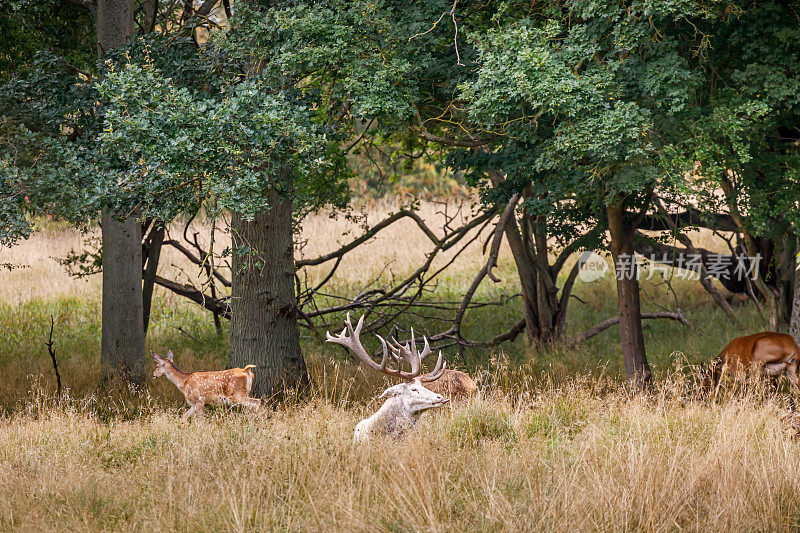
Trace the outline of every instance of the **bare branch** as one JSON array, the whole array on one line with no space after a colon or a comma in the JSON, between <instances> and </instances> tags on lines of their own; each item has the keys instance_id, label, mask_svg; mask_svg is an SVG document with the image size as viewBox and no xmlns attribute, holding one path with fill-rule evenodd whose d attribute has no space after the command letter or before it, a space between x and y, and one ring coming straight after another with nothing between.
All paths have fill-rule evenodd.
<instances>
[{"instance_id":1,"label":"bare branch","mask_svg":"<svg viewBox=\"0 0 800 533\"><path fill-rule=\"evenodd\" d=\"M607 319L592 327L575 337L566 342L570 346L581 343L598 334L612 326L618 324L620 320L620 316L616 316ZM664 318L678 321L682 324L687 326L690 325L680 310L677 312L664 312L642 313L641 316L642 319L660 319Z\"/></svg>"},{"instance_id":2,"label":"bare branch","mask_svg":"<svg viewBox=\"0 0 800 533\"><path fill-rule=\"evenodd\" d=\"M420 228L434 244L439 244L440 240L417 214L410 210L402 209L377 224L353 241L337 250L314 259L305 259L296 261L295 265L296 269L308 266L318 265L342 256L351 251L361 244L365 242L382 230L400 219L408 217L415 221Z\"/></svg>"},{"instance_id":3,"label":"bare branch","mask_svg":"<svg viewBox=\"0 0 800 533\"><path fill-rule=\"evenodd\" d=\"M155 276L154 280L156 284L161 286L179 295L187 298L197 303L206 309L219 314L223 318L230 319L232 314L230 306L228 302L228 298L220 299L213 298L205 294L193 286L179 283L159 276Z\"/></svg>"},{"instance_id":4,"label":"bare branch","mask_svg":"<svg viewBox=\"0 0 800 533\"><path fill-rule=\"evenodd\" d=\"M172 246L184 255L193 263L199 266L203 266L204 263L202 259L197 256L179 242L173 239L164 240L163 245ZM231 281L224 277L217 269L213 269L212 274L218 280L226 287L231 287Z\"/></svg>"},{"instance_id":5,"label":"bare branch","mask_svg":"<svg viewBox=\"0 0 800 533\"><path fill-rule=\"evenodd\" d=\"M51 314L51 321L48 339L45 343L45 347L46 346L51 359L55 374L57 383L57 395L61 396L62 386L60 373L58 367L54 348L53 347L54 342L53 340L54 322L54 318Z\"/></svg>"}]
</instances>

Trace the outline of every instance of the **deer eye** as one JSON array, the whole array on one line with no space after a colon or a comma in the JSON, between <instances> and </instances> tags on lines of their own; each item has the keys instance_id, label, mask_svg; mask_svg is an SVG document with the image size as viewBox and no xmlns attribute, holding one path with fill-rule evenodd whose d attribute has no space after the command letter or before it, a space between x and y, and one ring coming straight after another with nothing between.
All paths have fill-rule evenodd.
<instances>
[{"instance_id":1,"label":"deer eye","mask_svg":"<svg viewBox=\"0 0 800 533\"><path fill-rule=\"evenodd\" d=\"M418 389L414 388L410 389L413 391L411 392L418 392Z\"/></svg>"}]
</instances>

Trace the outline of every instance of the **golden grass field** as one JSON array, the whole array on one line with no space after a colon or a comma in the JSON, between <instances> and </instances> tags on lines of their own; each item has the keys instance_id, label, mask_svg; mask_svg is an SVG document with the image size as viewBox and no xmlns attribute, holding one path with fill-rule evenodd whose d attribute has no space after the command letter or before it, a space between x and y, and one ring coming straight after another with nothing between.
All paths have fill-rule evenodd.
<instances>
[{"instance_id":1,"label":"golden grass field","mask_svg":"<svg viewBox=\"0 0 800 533\"><path fill-rule=\"evenodd\" d=\"M26 267L0 273L0 408L0 530L37 531L633 531L788 531L800 528L800 443L791 427L781 421L790 402L784 393L723 395L715 401L697 399L694 378L685 366L711 359L733 336L765 329L750 303L736 303L743 325L736 330L695 281L675 280L673 285L691 326L662 321L648 322L645 334L657 384L649 394L630 398L620 387L621 365L616 327L577 347L529 348L523 338L493 350L449 350L448 360L474 374L483 392L470 402L423 415L421 427L405 439L354 447L351 443L354 425L379 407L375 399L386 382L358 370L345 356L303 329L303 344L313 383L310 396L252 413L220 408L204 421L181 422L182 397L170 382L149 380L147 391L117 390L109 397L98 397L100 277L74 280L52 259L82 245L84 238L74 230L48 223L38 234L13 249L0 251L0 260ZM223 368L227 357L227 337L216 333L208 313L157 288L147 349L174 350L177 364L186 370ZM345 259L331 289L349 295L382 272L386 279L409 272L431 246L411 222L404 220ZM615 290L611 279L578 285L568 321L573 334L615 313ZM358 235L356 224L318 214L304 222L302 255L312 258ZM436 291L441 299L458 298L483 261L480 238L444 275ZM471 312L465 325L468 335L486 338L506 328L518 315L513 298L507 305ZM512 263L504 249L497 269L502 283L484 285L477 297L486 299L517 292ZM50 359L44 347L50 316L56 321L55 348L67 392L56 399ZM643 283L645 307L674 305L668 290L655 279ZM191 277L198 273L168 254L160 272ZM420 212L433 226L441 225L440 204L424 203ZM367 209L372 222L394 207L378 202ZM696 245L718 246L710 236L698 235ZM436 325L414 323L422 332ZM325 275L323 266L308 276Z\"/></svg>"}]
</instances>

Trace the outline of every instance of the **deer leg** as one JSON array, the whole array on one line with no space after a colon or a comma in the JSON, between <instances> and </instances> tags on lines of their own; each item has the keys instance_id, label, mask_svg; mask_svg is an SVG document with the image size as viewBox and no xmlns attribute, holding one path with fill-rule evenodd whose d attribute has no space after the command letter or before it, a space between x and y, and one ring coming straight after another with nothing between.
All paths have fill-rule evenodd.
<instances>
[{"instance_id":1,"label":"deer leg","mask_svg":"<svg viewBox=\"0 0 800 533\"><path fill-rule=\"evenodd\" d=\"M182 417L183 421L187 419L194 414L197 410L197 404L192 404L192 406L186 411Z\"/></svg>"},{"instance_id":2,"label":"deer leg","mask_svg":"<svg viewBox=\"0 0 800 533\"><path fill-rule=\"evenodd\" d=\"M252 398L242 391L238 391L232 396L231 400L233 403L247 407L254 408L258 409L261 405L261 399Z\"/></svg>"},{"instance_id":3,"label":"deer leg","mask_svg":"<svg viewBox=\"0 0 800 533\"><path fill-rule=\"evenodd\" d=\"M245 397L239 402L240 404L250 408L257 409L261 407L261 400L256 398Z\"/></svg>"},{"instance_id":4,"label":"deer leg","mask_svg":"<svg viewBox=\"0 0 800 533\"><path fill-rule=\"evenodd\" d=\"M792 386L793 391L795 395L800 394L800 378L798 378L798 361L791 361L787 366L786 371L786 375Z\"/></svg>"}]
</instances>

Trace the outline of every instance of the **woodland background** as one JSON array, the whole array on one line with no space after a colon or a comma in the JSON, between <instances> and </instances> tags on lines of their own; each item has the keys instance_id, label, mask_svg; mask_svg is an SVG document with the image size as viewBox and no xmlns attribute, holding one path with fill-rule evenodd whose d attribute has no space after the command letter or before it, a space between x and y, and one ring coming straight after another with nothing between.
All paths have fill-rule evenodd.
<instances>
[{"instance_id":1,"label":"woodland background","mask_svg":"<svg viewBox=\"0 0 800 533\"><path fill-rule=\"evenodd\" d=\"M798 129L800 6L797 2L339 2L15 0L0 9L0 347L0 524L4 529L285 530L554 530L791 529L798 526L800 485L794 429L782 421L792 403L785 391L756 386L703 401L697 393L698 365L712 359L733 337L768 329L800 333ZM375 410L382 383L324 340L324 331L339 329L346 312L367 314L368 332L407 337L411 327L427 335L452 365L474 375L482 394L469 402L425 417L423 427L408 439L357 449L350 445L354 424ZM180 423L182 397L170 382L148 379L149 351L172 351L183 371L258 364L255 392L271 404L257 415L219 407L206 423ZM578 275L584 250L594 250L613 266L603 278L585 284ZM660 260L640 264L640 280L615 280L613 265L633 252ZM713 265L715 253L735 262L760 257L757 276L742 279ZM681 255L702 256L699 280L675 267Z\"/></svg>"}]
</instances>

